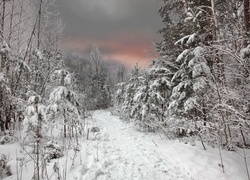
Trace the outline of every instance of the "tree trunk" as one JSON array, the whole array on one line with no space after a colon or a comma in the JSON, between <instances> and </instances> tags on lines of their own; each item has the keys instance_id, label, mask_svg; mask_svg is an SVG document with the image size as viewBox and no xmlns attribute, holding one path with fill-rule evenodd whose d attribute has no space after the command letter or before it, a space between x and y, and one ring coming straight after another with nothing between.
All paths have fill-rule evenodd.
<instances>
[{"instance_id":1,"label":"tree trunk","mask_svg":"<svg viewBox=\"0 0 250 180\"><path fill-rule=\"evenodd\" d=\"M4 38L4 30L5 16L6 2L7 1L3 0L2 8L2 12L1 16L2 14L1 25L1 36L3 40Z\"/></svg>"},{"instance_id":2,"label":"tree trunk","mask_svg":"<svg viewBox=\"0 0 250 180\"><path fill-rule=\"evenodd\" d=\"M225 80L225 71L223 59L223 56L219 54L218 50L215 50L215 58L213 64L215 64L216 65L212 68L212 72L213 72L215 76L217 81L221 84L224 84ZM215 0L211 0L211 7L213 20L214 24L213 35L213 39L216 41L220 40L220 35L219 24L218 19L216 13Z\"/></svg>"},{"instance_id":3,"label":"tree trunk","mask_svg":"<svg viewBox=\"0 0 250 180\"><path fill-rule=\"evenodd\" d=\"M65 139L67 136L67 132L66 127L67 129L66 125L66 121L67 123L66 118L66 113L65 108L63 113L64 119L64 135Z\"/></svg>"},{"instance_id":4,"label":"tree trunk","mask_svg":"<svg viewBox=\"0 0 250 180\"><path fill-rule=\"evenodd\" d=\"M37 96L35 99L35 106L36 112L38 116L37 122L36 133L36 179L34 180L40 180L40 161L39 163L40 159L40 143L41 135L42 119L41 115L38 111L38 107L39 99Z\"/></svg>"},{"instance_id":5,"label":"tree trunk","mask_svg":"<svg viewBox=\"0 0 250 180\"><path fill-rule=\"evenodd\" d=\"M250 24L250 13L249 8L250 4L250 0L244 0L244 27L243 42L243 46L246 47L247 47L249 38Z\"/></svg>"},{"instance_id":6,"label":"tree trunk","mask_svg":"<svg viewBox=\"0 0 250 180\"><path fill-rule=\"evenodd\" d=\"M8 42L9 46L11 44L11 40L13 29L12 30L13 24L14 10L14 4L15 4L14 0L12 0L12 4L11 11L10 20L9 31Z\"/></svg>"},{"instance_id":7,"label":"tree trunk","mask_svg":"<svg viewBox=\"0 0 250 180\"><path fill-rule=\"evenodd\" d=\"M42 8L43 0L40 0L40 4L38 14L38 23L37 38L37 49L41 48L40 47L40 40L41 42L40 38L41 39L40 35L41 29L41 24L42 12Z\"/></svg>"}]
</instances>

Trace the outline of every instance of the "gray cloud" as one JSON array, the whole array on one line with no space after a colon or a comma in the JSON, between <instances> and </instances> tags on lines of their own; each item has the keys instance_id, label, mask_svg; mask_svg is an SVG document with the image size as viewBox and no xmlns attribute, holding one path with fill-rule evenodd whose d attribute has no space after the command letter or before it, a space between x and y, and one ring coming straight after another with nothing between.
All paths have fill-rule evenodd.
<instances>
[{"instance_id":1,"label":"gray cloud","mask_svg":"<svg viewBox=\"0 0 250 180\"><path fill-rule=\"evenodd\" d=\"M102 39L109 38L122 32L126 33L135 33L139 34L144 32L149 34L149 36L154 35L160 29L161 25L161 21L159 16L157 12L159 8L161 0L59 0L57 5L62 16L66 23L66 28L65 33L68 35L73 35L97 39L102 38Z\"/></svg>"}]
</instances>

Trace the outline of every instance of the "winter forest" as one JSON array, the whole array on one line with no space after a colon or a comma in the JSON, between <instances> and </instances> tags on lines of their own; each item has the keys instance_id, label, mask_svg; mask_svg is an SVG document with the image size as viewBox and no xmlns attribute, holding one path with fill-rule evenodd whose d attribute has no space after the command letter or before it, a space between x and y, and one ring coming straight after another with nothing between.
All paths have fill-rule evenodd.
<instances>
[{"instance_id":1,"label":"winter forest","mask_svg":"<svg viewBox=\"0 0 250 180\"><path fill-rule=\"evenodd\" d=\"M153 43L153 50L144 53L151 58L146 66L141 66L136 61L130 66L125 63L107 59L98 43L93 43L86 56L80 53L75 46L69 48L65 45L68 40L65 32L68 27L57 8L59 0L0 0L0 180L154 180L250 180L250 0L159 0L157 15L161 21L161 27L155 33L161 37ZM139 8L144 1L136 0ZM92 1L84 0L86 4Z\"/></svg>"}]
</instances>

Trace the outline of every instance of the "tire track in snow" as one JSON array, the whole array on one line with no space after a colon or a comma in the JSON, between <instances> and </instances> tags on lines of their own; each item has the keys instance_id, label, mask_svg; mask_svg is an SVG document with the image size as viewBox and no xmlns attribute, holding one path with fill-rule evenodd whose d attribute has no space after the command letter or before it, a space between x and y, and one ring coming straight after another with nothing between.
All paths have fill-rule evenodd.
<instances>
[{"instance_id":1,"label":"tire track in snow","mask_svg":"<svg viewBox=\"0 0 250 180\"><path fill-rule=\"evenodd\" d=\"M82 180L89 180L93 179L102 180L193 180L186 173L181 171L179 167L177 167L161 157L156 148L154 149L147 147L146 141L150 141L150 139L140 138L143 133L137 132L130 133L130 128L117 117L110 115L110 112L106 111L96 111L93 116L97 124L101 129L100 133L94 141L89 144L88 148L92 150L90 154L87 154L87 159L88 167L84 167L82 171Z\"/></svg>"}]
</instances>

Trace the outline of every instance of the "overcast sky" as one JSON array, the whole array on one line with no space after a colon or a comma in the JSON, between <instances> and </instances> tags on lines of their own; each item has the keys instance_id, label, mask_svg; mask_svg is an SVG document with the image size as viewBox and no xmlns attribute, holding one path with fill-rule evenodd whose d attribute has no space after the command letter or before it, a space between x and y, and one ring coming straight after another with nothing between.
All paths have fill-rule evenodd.
<instances>
[{"instance_id":1,"label":"overcast sky","mask_svg":"<svg viewBox=\"0 0 250 180\"><path fill-rule=\"evenodd\" d=\"M120 61L126 64L132 65L137 62L142 63L143 60L148 53L146 51L151 48L153 42L159 41L160 35L156 33L161 27L161 20L158 14L158 8L159 10L161 0L58 0L58 7L63 19L66 23L65 35L71 38L65 43L69 46L78 46L82 53L89 53L93 43L100 47L104 58Z\"/></svg>"}]
</instances>

